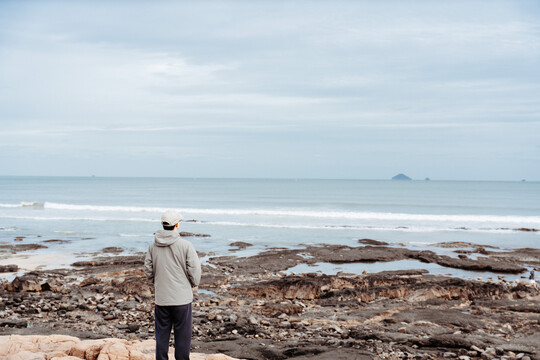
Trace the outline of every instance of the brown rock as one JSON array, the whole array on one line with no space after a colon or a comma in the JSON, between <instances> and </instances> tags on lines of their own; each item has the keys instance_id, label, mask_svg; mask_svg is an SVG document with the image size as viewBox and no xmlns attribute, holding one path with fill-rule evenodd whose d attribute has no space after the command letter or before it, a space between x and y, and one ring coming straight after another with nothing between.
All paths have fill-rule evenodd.
<instances>
[{"instance_id":1,"label":"brown rock","mask_svg":"<svg viewBox=\"0 0 540 360\"><path fill-rule=\"evenodd\" d=\"M82 287L89 286L89 285L93 285L101 283L101 280L97 278L93 277L89 277L81 281L80 285L78 286Z\"/></svg>"},{"instance_id":2,"label":"brown rock","mask_svg":"<svg viewBox=\"0 0 540 360\"><path fill-rule=\"evenodd\" d=\"M42 290L41 284L37 278L38 277L22 276L20 277L16 277L12 282L7 284L6 290L12 292L38 292Z\"/></svg>"},{"instance_id":3,"label":"brown rock","mask_svg":"<svg viewBox=\"0 0 540 360\"><path fill-rule=\"evenodd\" d=\"M102 251L104 253L109 253L118 254L124 251L124 249L117 247L105 247L107 248L103 248Z\"/></svg>"},{"instance_id":4,"label":"brown rock","mask_svg":"<svg viewBox=\"0 0 540 360\"><path fill-rule=\"evenodd\" d=\"M385 242L369 239L359 239L358 242L367 245L383 246L387 246L390 244Z\"/></svg>"},{"instance_id":5,"label":"brown rock","mask_svg":"<svg viewBox=\"0 0 540 360\"><path fill-rule=\"evenodd\" d=\"M238 241L236 242L230 243L229 246L234 247L236 247L240 249L246 249L248 247L253 246L252 244L240 241Z\"/></svg>"},{"instance_id":6,"label":"brown rock","mask_svg":"<svg viewBox=\"0 0 540 360\"><path fill-rule=\"evenodd\" d=\"M209 237L212 235L206 234L201 234L186 232L180 232L180 236L183 237Z\"/></svg>"},{"instance_id":7,"label":"brown rock","mask_svg":"<svg viewBox=\"0 0 540 360\"><path fill-rule=\"evenodd\" d=\"M128 295L131 294L140 296L148 298L153 296L153 285L149 281L145 281L139 278L127 278L116 287L123 293Z\"/></svg>"},{"instance_id":8,"label":"brown rock","mask_svg":"<svg viewBox=\"0 0 540 360\"><path fill-rule=\"evenodd\" d=\"M10 265L0 265L0 273L13 272L19 271L18 270L18 265L12 264L8 264Z\"/></svg>"},{"instance_id":9,"label":"brown rock","mask_svg":"<svg viewBox=\"0 0 540 360\"><path fill-rule=\"evenodd\" d=\"M76 262L70 265L77 267L89 267L100 266L123 265L144 265L144 256L112 256L110 257L99 257L89 261L82 261Z\"/></svg>"}]
</instances>

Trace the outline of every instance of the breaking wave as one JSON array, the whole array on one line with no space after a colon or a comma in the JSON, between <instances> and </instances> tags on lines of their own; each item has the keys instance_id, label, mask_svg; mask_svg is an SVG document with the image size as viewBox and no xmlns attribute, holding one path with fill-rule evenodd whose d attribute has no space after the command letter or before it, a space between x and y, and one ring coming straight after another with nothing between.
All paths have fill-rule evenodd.
<instances>
[{"instance_id":1,"label":"breaking wave","mask_svg":"<svg viewBox=\"0 0 540 360\"><path fill-rule=\"evenodd\" d=\"M513 224L517 226L540 226L540 216L496 215L481 215L461 214L457 215L439 214L418 214L383 212L366 212L322 210L263 209L228 209L210 208L206 209L190 208L177 208L176 210L186 215L211 215L234 216L262 216L273 217L333 219L382 221L398 221L431 222L442 223L446 222L467 224L468 223L486 223ZM117 206L71 204L48 202L24 202L17 204L0 204L0 208L25 208L25 207L72 211L139 213L152 213L157 215L168 209L161 207ZM110 218L104 218L103 221L110 221ZM137 221L148 221L144 218ZM75 219L85 220L77 217Z\"/></svg>"}]
</instances>

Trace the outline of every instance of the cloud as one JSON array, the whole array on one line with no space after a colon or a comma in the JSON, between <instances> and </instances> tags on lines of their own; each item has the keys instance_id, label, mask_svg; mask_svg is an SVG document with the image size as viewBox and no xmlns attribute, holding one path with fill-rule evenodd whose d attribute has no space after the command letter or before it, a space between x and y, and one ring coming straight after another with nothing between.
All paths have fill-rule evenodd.
<instances>
[{"instance_id":1,"label":"cloud","mask_svg":"<svg viewBox=\"0 0 540 360\"><path fill-rule=\"evenodd\" d=\"M383 169L398 158L414 167L422 166L406 157L421 158L442 172L432 153L442 154L458 164L469 154L499 153L501 148L529 149L535 159L538 151L531 137L540 119L540 73L537 68L540 51L539 9L528 2L494 1L487 8L484 1L452 2L411 1L369 2L340 1L332 3L299 1L286 3L233 1L132 3L117 2L44 2L0 3L0 142L12 159L26 159L35 155L58 170L66 158L97 156L104 169L125 159L131 152L159 164L164 154L177 150L189 158L194 172L237 175L256 168L259 175L273 168L284 177L299 168L311 169L309 174L337 171L353 178L360 168ZM515 170L521 166L528 179L539 173L525 161L511 164ZM21 166L11 159L3 171L14 172ZM139 167L124 161L126 173L135 174ZM486 172L501 173L490 163ZM0 165L8 163L7 155L1 154ZM341 170L332 160L347 165ZM370 153L370 160L357 154ZM268 166L258 166L262 158Z\"/></svg>"}]
</instances>

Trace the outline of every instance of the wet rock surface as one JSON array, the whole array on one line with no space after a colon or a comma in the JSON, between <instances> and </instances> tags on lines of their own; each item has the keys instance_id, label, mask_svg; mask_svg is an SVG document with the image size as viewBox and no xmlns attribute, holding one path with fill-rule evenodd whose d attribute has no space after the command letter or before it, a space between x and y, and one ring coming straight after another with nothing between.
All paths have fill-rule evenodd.
<instances>
[{"instance_id":1,"label":"wet rock surface","mask_svg":"<svg viewBox=\"0 0 540 360\"><path fill-rule=\"evenodd\" d=\"M278 249L265 251L250 258L254 261L244 261L244 258L228 257L213 258L212 262L231 271L236 271L253 273L282 271L299 264L314 264L321 261L337 264L386 262L402 260L416 260L426 263L432 263L451 268L478 271L485 271L510 274L518 274L526 272L526 265L540 267L540 249L520 249L509 252L487 252L484 247L479 246L477 250L489 256L478 256L472 259L466 256L458 257L451 257L447 255L441 255L429 250L423 251L411 250L400 247L393 247L380 245L352 247L344 245L320 245L318 246L308 246L304 249Z\"/></svg>"},{"instance_id":2,"label":"wet rock surface","mask_svg":"<svg viewBox=\"0 0 540 360\"><path fill-rule=\"evenodd\" d=\"M203 268L203 279L194 303L193 352L222 353L236 358L251 359L495 359L540 359L540 291L524 283L473 281L429 274L424 270L400 270L369 274L285 274L280 272L298 264L320 261L342 263L361 261L367 262L414 258L442 262L446 258L431 252L421 252L381 245L354 247L320 245L297 249L273 249L254 256L239 259L232 256L211 258ZM144 253L128 256L103 256L76 264L75 268L30 272L0 284L0 335L34 335L65 334L84 339L118 338L128 341L141 341L153 339L153 285L145 279L142 268ZM540 257L537 252L526 249L513 252L496 252L480 262L470 259L474 264L504 264L499 269L509 272L538 263ZM461 266L459 257L448 264Z\"/></svg>"}]
</instances>

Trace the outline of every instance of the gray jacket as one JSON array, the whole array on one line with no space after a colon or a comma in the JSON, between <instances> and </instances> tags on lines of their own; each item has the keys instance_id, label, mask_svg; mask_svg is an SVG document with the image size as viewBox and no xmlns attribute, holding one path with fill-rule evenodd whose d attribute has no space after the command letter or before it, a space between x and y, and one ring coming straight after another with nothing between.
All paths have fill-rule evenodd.
<instances>
[{"instance_id":1,"label":"gray jacket","mask_svg":"<svg viewBox=\"0 0 540 360\"><path fill-rule=\"evenodd\" d=\"M200 261L193 245L189 242L181 238L176 231L158 230L155 234L155 241L150 245L145 259L144 270L147 277L153 281L155 288L155 304L162 306L184 305L193 302L193 295L192 288L199 285L201 274L201 266Z\"/></svg>"}]
</instances>

